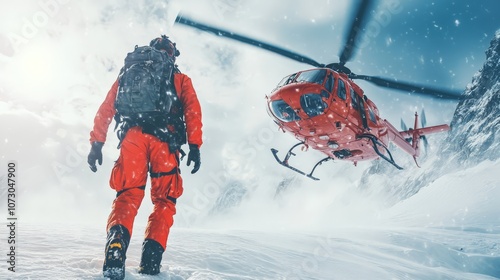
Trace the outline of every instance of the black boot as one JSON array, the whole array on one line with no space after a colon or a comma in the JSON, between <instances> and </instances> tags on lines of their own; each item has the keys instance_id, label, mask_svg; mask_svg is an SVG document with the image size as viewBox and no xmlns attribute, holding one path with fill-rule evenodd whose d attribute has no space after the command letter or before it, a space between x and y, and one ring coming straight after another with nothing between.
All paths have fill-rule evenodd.
<instances>
[{"instance_id":1,"label":"black boot","mask_svg":"<svg viewBox=\"0 0 500 280\"><path fill-rule=\"evenodd\" d=\"M105 252L105 258L103 268L103 276L112 280L120 280L124 279L125 275L125 267L126 253L130 240L130 235L128 231L124 226L120 225L114 225L108 232L106 245Z\"/></svg>"},{"instance_id":2,"label":"black boot","mask_svg":"<svg viewBox=\"0 0 500 280\"><path fill-rule=\"evenodd\" d=\"M161 265L160 264L162 259L162 255L164 251L163 247L156 241L151 239L146 239L143 243L142 253L140 266L138 271L140 274L155 275L159 274Z\"/></svg>"}]
</instances>

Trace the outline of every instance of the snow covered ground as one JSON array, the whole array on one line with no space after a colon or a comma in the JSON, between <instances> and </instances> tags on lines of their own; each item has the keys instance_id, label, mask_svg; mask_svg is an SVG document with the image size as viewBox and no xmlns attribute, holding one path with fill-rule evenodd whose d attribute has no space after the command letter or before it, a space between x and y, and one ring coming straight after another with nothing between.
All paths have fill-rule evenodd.
<instances>
[{"instance_id":1,"label":"snow covered ground","mask_svg":"<svg viewBox=\"0 0 500 280\"><path fill-rule=\"evenodd\" d=\"M167 250L162 261L163 271L159 276L151 277L142 276L137 273L143 227L137 225L128 254L126 279L372 279L500 279L500 217L497 212L500 201L500 186L496 173L500 168L500 161L483 163L476 167L444 176L412 197L388 209L358 209L365 212L363 224L351 219L349 223L340 222L334 218L323 221L323 231L293 230L252 230L227 227L218 229L204 228L181 228L174 225ZM1 269L2 279L102 279L101 272L103 259L104 229L95 226L79 225L19 224L18 260L16 276ZM351 202L333 207L348 216Z\"/></svg>"}]
</instances>

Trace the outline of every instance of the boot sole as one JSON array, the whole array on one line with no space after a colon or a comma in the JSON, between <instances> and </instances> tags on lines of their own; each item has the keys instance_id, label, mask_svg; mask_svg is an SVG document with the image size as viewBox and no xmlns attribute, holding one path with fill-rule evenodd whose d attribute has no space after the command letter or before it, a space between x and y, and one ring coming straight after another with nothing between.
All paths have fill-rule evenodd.
<instances>
[{"instance_id":1,"label":"boot sole","mask_svg":"<svg viewBox=\"0 0 500 280\"><path fill-rule=\"evenodd\" d=\"M125 259L122 255L119 249L113 249L113 248L108 250L106 257L105 263L103 267L103 276L112 280L123 280L125 277Z\"/></svg>"}]
</instances>

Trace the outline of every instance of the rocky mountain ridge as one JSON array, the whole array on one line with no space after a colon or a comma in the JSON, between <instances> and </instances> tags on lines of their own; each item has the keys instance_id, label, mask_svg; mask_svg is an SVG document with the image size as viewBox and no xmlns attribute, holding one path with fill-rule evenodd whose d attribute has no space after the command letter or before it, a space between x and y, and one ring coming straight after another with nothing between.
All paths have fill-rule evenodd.
<instances>
[{"instance_id":1,"label":"rocky mountain ridge","mask_svg":"<svg viewBox=\"0 0 500 280\"><path fill-rule=\"evenodd\" d=\"M483 66L474 76L471 83L466 88L462 99L457 105L451 124L451 130L446 138L435 148L428 152L434 154L425 156L420 159L425 168L408 168L399 172L392 172L393 167L388 163L381 161L376 161L364 174L363 178L360 182L359 188L372 193L374 184L382 186L376 190L389 193L388 204L394 204L413 195L433 181L442 176L451 172L473 166L485 160L495 160L500 158L500 137L498 132L500 128L500 30L498 30L491 42L486 54L486 60Z\"/></svg>"}]
</instances>

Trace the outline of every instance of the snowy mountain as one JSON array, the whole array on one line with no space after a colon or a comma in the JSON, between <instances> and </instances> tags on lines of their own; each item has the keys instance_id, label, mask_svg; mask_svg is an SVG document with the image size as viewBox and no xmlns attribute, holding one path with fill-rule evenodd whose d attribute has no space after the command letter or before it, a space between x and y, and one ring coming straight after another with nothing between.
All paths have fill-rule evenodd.
<instances>
[{"instance_id":1,"label":"snowy mountain","mask_svg":"<svg viewBox=\"0 0 500 280\"><path fill-rule=\"evenodd\" d=\"M482 69L477 72L463 94L464 98L458 103L450 125L451 129L446 138L440 135L433 135L428 138L432 146L429 151L424 151L423 156L417 160L424 165L421 169L415 168L413 161L406 154L396 151L396 158L403 161L407 167L405 172L390 172L393 167L383 161L377 162L368 169L360 186L364 189L370 189L375 177L380 179L383 184L387 186L385 190L392 195L389 203L394 203L412 196L424 187L444 174L476 165L485 160L497 160L500 156L500 142L498 134L500 127L500 74L500 29L491 41L491 45L486 52L486 60ZM437 157L429 157L429 154L435 154ZM378 177L377 174L385 174Z\"/></svg>"},{"instance_id":2,"label":"snowy mountain","mask_svg":"<svg viewBox=\"0 0 500 280\"><path fill-rule=\"evenodd\" d=\"M446 144L442 147L445 153L443 157L448 158L447 163L455 162L457 166L472 166L486 159L494 160L500 158L500 135L498 135L500 127L500 29L496 34L495 38L491 42L491 46L486 52L486 61L483 67L473 78L472 83L468 85L464 95L464 99L460 101L454 114L451 124L452 129L445 141Z\"/></svg>"}]
</instances>

